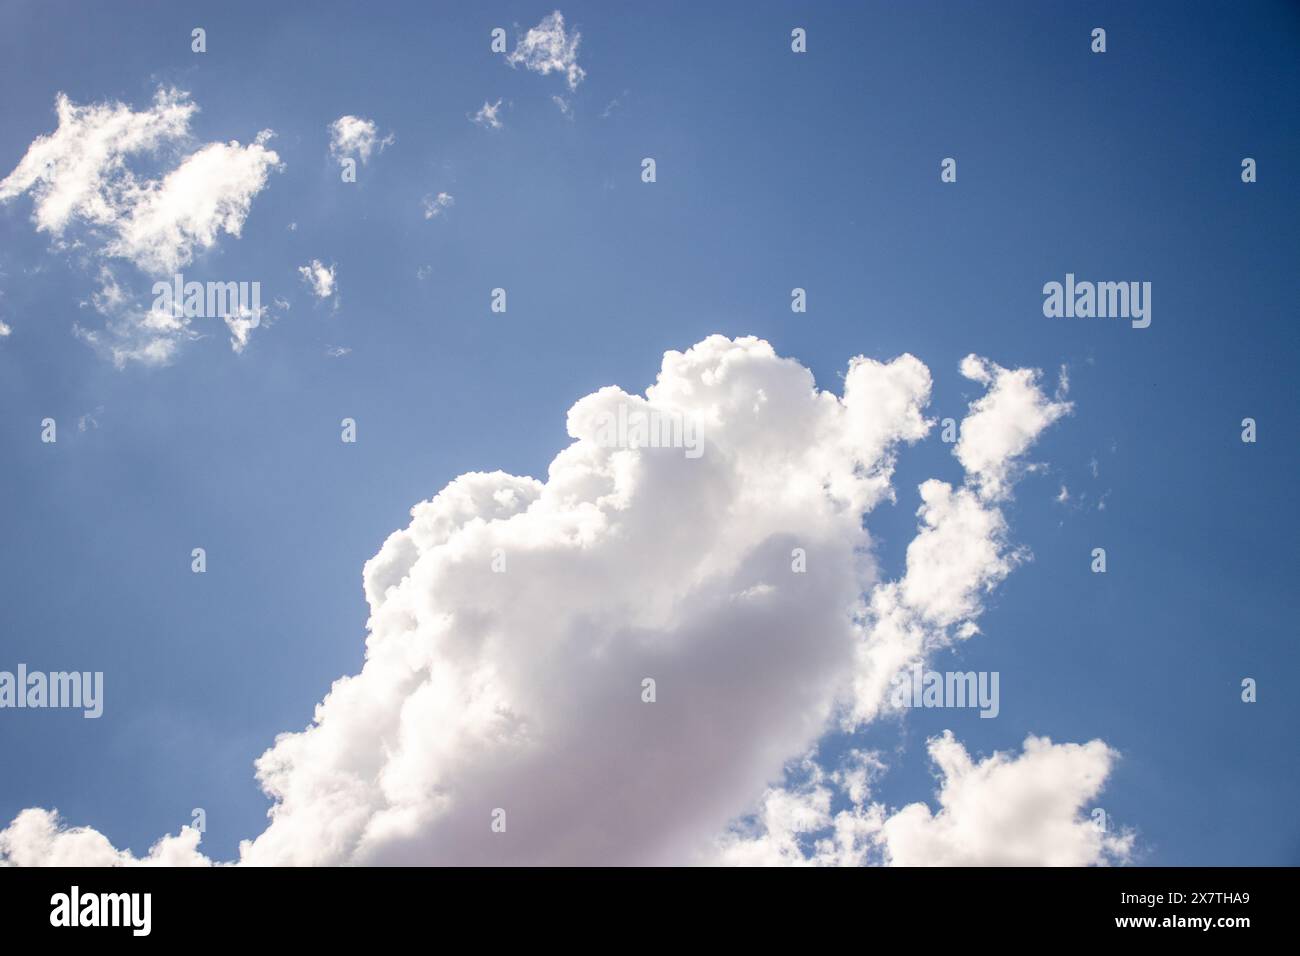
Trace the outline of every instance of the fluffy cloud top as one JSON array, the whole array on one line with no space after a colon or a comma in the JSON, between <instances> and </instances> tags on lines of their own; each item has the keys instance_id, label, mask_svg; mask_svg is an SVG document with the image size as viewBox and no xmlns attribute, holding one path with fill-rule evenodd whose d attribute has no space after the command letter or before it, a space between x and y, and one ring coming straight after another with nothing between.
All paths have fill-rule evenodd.
<instances>
[{"instance_id":1,"label":"fluffy cloud top","mask_svg":"<svg viewBox=\"0 0 1300 956\"><path fill-rule=\"evenodd\" d=\"M345 114L330 124L330 154L341 163L348 158L359 158L363 164L368 163L370 156L377 146L380 152L395 141L393 134L379 138L376 124L372 120Z\"/></svg>"},{"instance_id":2,"label":"fluffy cloud top","mask_svg":"<svg viewBox=\"0 0 1300 956\"><path fill-rule=\"evenodd\" d=\"M534 27L529 29L513 51L507 55L507 61L513 66L520 66L543 75L558 71L564 75L570 90L575 90L587 74L577 63L577 52L581 36L578 32L566 33L564 17L558 10L545 17Z\"/></svg>"},{"instance_id":3,"label":"fluffy cloud top","mask_svg":"<svg viewBox=\"0 0 1300 956\"><path fill-rule=\"evenodd\" d=\"M891 816L882 824L882 839L890 862L896 865L956 866L973 865L1037 865L1078 866L1127 860L1133 846L1133 834L1109 834L1085 817L1085 804L1099 793L1118 755L1101 741L1056 745L1046 738L1028 737L1019 758L997 753L977 764L949 732L928 742L930 756L944 776L938 799L941 809L936 815L924 804L911 804Z\"/></svg>"},{"instance_id":4,"label":"fluffy cloud top","mask_svg":"<svg viewBox=\"0 0 1300 956\"><path fill-rule=\"evenodd\" d=\"M895 581L881 583L872 591L866 613L867 638L857 647L854 702L845 720L846 730L875 718L885 705L890 680L900 671L929 653L979 632L977 620L984 611L983 596L997 586L1029 553L1009 546L1006 520L998 504L1009 495L1020 459L1045 428L1070 411L1069 404L1051 401L1039 388L1039 374L1033 369L1008 370L977 356L968 356L961 364L963 375L989 387L987 392L972 403L960 427L960 437L954 453L965 469L965 481L959 488L933 478L920 485L919 530L907 550L905 575Z\"/></svg>"},{"instance_id":5,"label":"fluffy cloud top","mask_svg":"<svg viewBox=\"0 0 1300 956\"><path fill-rule=\"evenodd\" d=\"M1098 794L1119 755L1098 739L1085 744L1054 744L1046 738L1028 737L1020 756L997 753L976 763L949 731L928 741L929 756L942 776L936 814L925 803L913 803L891 813L883 803L869 801L871 779L882 767L875 755L851 752L844 768L829 773L810 761L801 768L807 778L796 786L770 788L748 827L738 826L719 840L714 861L729 865L1055 866L1105 865L1129 861L1135 838L1131 832L1109 834L1087 817L1087 803ZM844 809L831 810L836 795L843 797Z\"/></svg>"},{"instance_id":6,"label":"fluffy cloud top","mask_svg":"<svg viewBox=\"0 0 1300 956\"><path fill-rule=\"evenodd\" d=\"M0 866L210 866L210 861L197 850L202 834L190 827L183 827L177 835L165 837L157 842L143 858L134 857L130 852L115 849L103 835L90 828L70 828L63 826L57 812L34 808L22 811L5 830L0 830Z\"/></svg>"},{"instance_id":7,"label":"fluffy cloud top","mask_svg":"<svg viewBox=\"0 0 1300 956\"><path fill-rule=\"evenodd\" d=\"M886 496L894 444L922 437L929 373L910 355L887 364L857 359L847 374L844 399L817 390L808 371L757 340L713 337L685 353L668 352L658 381L642 398L608 387L577 402L567 417L573 443L552 461L546 482L498 473L464 475L412 512L411 526L392 535L364 572L371 613L366 665L360 674L337 682L307 732L283 736L258 763L259 779L276 801L269 829L243 849L247 862L677 862L708 843L825 727L853 661L852 609L871 568L860 514ZM692 460L680 448L606 447L597 438L602 421L619 413L691 418L703 435L704 453ZM814 572L792 574L791 551L804 547ZM488 828L495 807L509 814L505 839ZM644 678L657 681L657 702L641 701Z\"/></svg>"},{"instance_id":8,"label":"fluffy cloud top","mask_svg":"<svg viewBox=\"0 0 1300 956\"><path fill-rule=\"evenodd\" d=\"M1042 430L1071 410L1069 402L1045 401L1039 385L1040 373L1032 369L1007 370L974 355L969 355L960 363L963 376L989 387L987 394L975 403L962 425L955 453L965 468L973 477L975 486L983 497L993 499L1001 498L1009 491L1012 468ZM1066 387L1067 379L1062 378L1062 388Z\"/></svg>"},{"instance_id":9,"label":"fluffy cloud top","mask_svg":"<svg viewBox=\"0 0 1300 956\"><path fill-rule=\"evenodd\" d=\"M931 374L915 357L850 362L842 397L816 387L808 370L759 339L712 336L685 352L666 352L657 381L641 396L606 387L575 402L566 419L572 443L553 458L544 481L497 472L464 474L412 510L410 525L390 535L362 572L370 613L363 669L334 683L306 730L281 735L257 763L257 777L274 803L266 830L240 847L247 864L492 863L870 862L989 857L1001 818L983 809L1020 783L1031 789L1038 777L1013 771L1027 759L1058 777L1059 799L1027 798L1017 805L1034 835L1072 834L1076 809L1102 783L1112 755L1102 744L1063 750L1035 741L1020 761L963 765L949 744L932 751L950 779L936 817L906 808L902 818L867 802L878 759L863 753L832 773L806 760L808 782L784 786L785 771L841 720L855 726L879 713L888 677L955 628L961 637L980 610L978 595L1010 570L1001 515L973 489L932 481L922 486L922 522L901 581L879 581L863 516L892 496L891 477L899 447L925 437ZM699 438L696 456L670 442L609 438L610 422L664 422ZM852 809L831 815L832 787L848 793ZM1000 397L977 412L1008 415ZM1042 395L1023 413L1042 421ZM497 809L506 812L504 833L490 827ZM654 680L655 702L644 701L646 679ZM800 835L818 837L811 854Z\"/></svg>"}]
</instances>

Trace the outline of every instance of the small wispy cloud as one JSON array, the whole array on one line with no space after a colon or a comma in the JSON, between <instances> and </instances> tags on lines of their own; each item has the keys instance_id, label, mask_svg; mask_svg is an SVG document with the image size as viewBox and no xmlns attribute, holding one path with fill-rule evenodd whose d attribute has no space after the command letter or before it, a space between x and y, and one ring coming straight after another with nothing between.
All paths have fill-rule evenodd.
<instances>
[{"instance_id":1,"label":"small wispy cloud","mask_svg":"<svg viewBox=\"0 0 1300 956\"><path fill-rule=\"evenodd\" d=\"M95 430L99 428L99 422L97 416L102 414L105 407L101 404L96 407L93 411L82 415L78 418L77 425L78 431L83 433L89 430Z\"/></svg>"},{"instance_id":2,"label":"small wispy cloud","mask_svg":"<svg viewBox=\"0 0 1300 956\"><path fill-rule=\"evenodd\" d=\"M426 195L422 201L425 220L437 218L447 209L454 206L455 201L453 196L446 192L440 192L435 195Z\"/></svg>"},{"instance_id":3,"label":"small wispy cloud","mask_svg":"<svg viewBox=\"0 0 1300 956\"><path fill-rule=\"evenodd\" d=\"M500 129L504 126L499 116L503 101L500 97L495 103L484 102L483 106L475 113L470 116L471 121L484 128L491 129Z\"/></svg>"},{"instance_id":4,"label":"small wispy cloud","mask_svg":"<svg viewBox=\"0 0 1300 956\"><path fill-rule=\"evenodd\" d=\"M570 90L575 90L585 77L587 72L577 63L577 52L581 37L577 31L567 33L563 14L557 9L528 31L506 58L512 67L522 66L528 70L545 76L556 71L564 75Z\"/></svg>"},{"instance_id":5,"label":"small wispy cloud","mask_svg":"<svg viewBox=\"0 0 1300 956\"><path fill-rule=\"evenodd\" d=\"M351 115L343 115L330 125L330 154L342 165L347 158L359 158L364 166L376 149L380 152L396 141L392 134L380 138L376 124L372 120Z\"/></svg>"},{"instance_id":6,"label":"small wispy cloud","mask_svg":"<svg viewBox=\"0 0 1300 956\"><path fill-rule=\"evenodd\" d=\"M320 260L313 259L310 264L299 267L298 271L307 284L313 295L320 299L326 299L334 295L336 288L336 266L332 264L328 267L324 266Z\"/></svg>"}]
</instances>

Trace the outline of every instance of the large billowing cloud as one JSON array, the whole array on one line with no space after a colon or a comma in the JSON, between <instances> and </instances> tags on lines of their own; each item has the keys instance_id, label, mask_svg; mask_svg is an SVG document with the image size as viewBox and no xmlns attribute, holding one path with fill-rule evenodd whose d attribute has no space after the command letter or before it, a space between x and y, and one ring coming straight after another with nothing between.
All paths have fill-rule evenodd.
<instances>
[{"instance_id":1,"label":"large billowing cloud","mask_svg":"<svg viewBox=\"0 0 1300 956\"><path fill-rule=\"evenodd\" d=\"M464 474L412 510L409 526L392 534L363 572L370 613L363 670L336 682L305 731L282 735L257 763L258 778L274 802L266 831L241 846L241 862L253 864L428 863L930 862L935 860L1056 862L1063 851L994 854L1001 819L991 810L1019 784L1029 789L1018 806L1033 834L1074 833L1078 807L1102 785L1113 754L1100 742L1077 748L1033 740L1019 761L963 765L951 741L931 750L948 777L937 817L908 808L893 816L868 800L878 758L862 753L835 770L804 759L805 782L790 784L785 772L831 730L857 727L883 710L890 676L930 651L974 634L982 596L1022 559L1008 548L1006 523L983 476L1006 473L1044 426L1068 410L1044 396L1030 373L1013 392L993 386L971 414L1021 418L1022 441L1002 442L1003 461L987 455L959 488L937 480L922 484L921 524L901 580L879 581L863 516L892 495L891 476L899 448L926 437L931 372L910 354L887 362L853 359L840 396L816 388L809 370L757 339L712 336L684 353L667 352L657 382L640 397L610 386L578 401L567 415L571 444L552 460L545 481L496 472ZM1077 839L1071 861L1104 862L1104 847ZM984 384L1005 380L992 362L962 366ZM831 816L831 786L848 792L854 809ZM1037 769L1056 776L1054 798L1042 797ZM815 852L794 835L822 831Z\"/></svg>"},{"instance_id":2,"label":"large billowing cloud","mask_svg":"<svg viewBox=\"0 0 1300 956\"><path fill-rule=\"evenodd\" d=\"M266 186L270 172L280 166L279 156L267 145L272 133L262 130L252 143L193 143L188 125L198 108L185 92L160 88L151 106L139 112L122 103L76 105L61 93L56 99L57 130L34 140L14 170L0 182L0 203L31 193L35 226L61 243L75 226L85 230L73 238L108 257L126 260L150 277L169 276L192 262L197 253L215 246L222 234L239 237L255 196ZM107 318L105 329L78 332L120 364L128 360L160 365L170 359L179 343L192 336L187 317L168 323L133 296L114 298L102 291L96 305ZM154 178L133 165L147 162L166 170Z\"/></svg>"}]
</instances>

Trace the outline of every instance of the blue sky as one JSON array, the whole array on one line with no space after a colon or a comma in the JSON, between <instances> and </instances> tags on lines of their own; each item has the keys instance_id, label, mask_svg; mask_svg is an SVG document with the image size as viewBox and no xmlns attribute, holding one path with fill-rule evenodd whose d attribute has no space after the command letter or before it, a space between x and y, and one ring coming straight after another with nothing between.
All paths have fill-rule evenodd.
<instances>
[{"instance_id":1,"label":"blue sky","mask_svg":"<svg viewBox=\"0 0 1300 956\"><path fill-rule=\"evenodd\" d=\"M581 35L582 83L510 67L488 49L493 26L516 36L552 11L551 4L340 4L104 5L15 2L2 11L0 174L56 126L55 97L147 107L159 85L191 93L195 142L249 142L265 128L281 161L241 227L184 267L187 280L251 278L292 305L236 355L220 323L204 320L167 366L113 365L71 331L104 322L90 305L99 259L34 230L30 195L0 206L0 432L7 467L0 469L0 666L105 671L108 706L98 722L71 712L0 712L0 819L43 805L138 852L206 808L205 851L223 860L264 827L267 804L250 767L280 732L303 729L333 679L361 668L367 611L359 571L413 506L468 470L544 476L574 401L606 384L643 391L666 352L715 334L762 336L837 393L849 357L917 355L935 376L929 415L960 417L979 391L957 371L968 352L1055 377L1067 365L1074 412L1043 434L1007 514L1013 541L1034 554L990 595L978 637L931 664L1002 672L1002 714L923 710L870 726L851 743L891 755L877 795L892 807L933 797L924 739L950 727L974 754L1017 748L1030 732L1069 742L1101 738L1123 754L1097 804L1137 833L1138 863L1300 864L1296 618L1296 303L1300 194L1292 167L1300 149L1300 11L1292 4L613 4L565 2L564 21ZM896 504L880 506L870 520L885 574L901 568L924 478L961 481L961 468L935 434L898 460ZM1152 324L1044 318L1041 286L1065 276L1152 282ZM394 141L343 184L329 149L329 124L345 113L369 118ZM337 267L337 299L315 300L296 271L314 258ZM501 98L503 129L484 129L469 117ZM125 262L118 278L143 297L151 279ZM426 220L420 201L442 191L455 205ZM337 441L341 417L359 422L356 446ZM790 53L791 27L808 29L808 53ZM1092 548L1107 548L1108 574L1089 573ZM493 287L508 289L508 313L488 311ZM38 441L44 417L59 421L57 445ZM1240 702L1241 678L1258 679L1258 703ZM808 313L790 312L793 286L808 289ZM955 156L959 181L940 183L939 162ZM207 550L207 574L190 573L190 549ZM1240 181L1241 158L1257 159L1258 183ZM207 29L207 53L190 52L192 27ZM1258 442L1239 440L1244 416L1258 420ZM1089 52L1094 26L1107 29L1107 52ZM657 182L639 180L644 156L656 158Z\"/></svg>"}]
</instances>

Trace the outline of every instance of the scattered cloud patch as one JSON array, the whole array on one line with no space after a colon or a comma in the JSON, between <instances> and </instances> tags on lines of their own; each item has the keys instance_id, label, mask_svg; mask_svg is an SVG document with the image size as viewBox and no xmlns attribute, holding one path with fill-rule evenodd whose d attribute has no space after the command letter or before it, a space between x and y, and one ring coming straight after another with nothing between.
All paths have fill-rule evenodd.
<instances>
[{"instance_id":1,"label":"scattered cloud patch","mask_svg":"<svg viewBox=\"0 0 1300 956\"><path fill-rule=\"evenodd\" d=\"M978 620L984 610L984 597L1030 556L1027 550L1010 545L1008 525L999 505L1009 496L1022 456L1045 429L1069 409L1051 401L1038 386L1039 375L1032 369L1008 371L984 359L969 355L961 364L962 374L988 387L985 394L971 403L960 427L961 438L954 452L965 468L965 481L959 487L931 478L920 485L919 529L907 548L905 572L898 580L879 583L870 593L864 613L866 639L857 646L853 700L841 723L849 731L873 719L890 706L888 694L894 675L931 654L979 634Z\"/></svg>"},{"instance_id":2,"label":"scattered cloud patch","mask_svg":"<svg viewBox=\"0 0 1300 956\"><path fill-rule=\"evenodd\" d=\"M332 157L342 165L349 158L359 159L364 166L376 150L380 152L395 142L395 137L391 134L381 138L375 123L371 120L351 115L343 115L336 120L329 126L330 136L329 150Z\"/></svg>"},{"instance_id":3,"label":"scattered cloud patch","mask_svg":"<svg viewBox=\"0 0 1300 956\"><path fill-rule=\"evenodd\" d=\"M31 193L34 224L65 248L86 248L103 257L125 260L150 276L169 276L191 263L198 253L214 247L222 234L239 237L255 197L266 187L270 173L283 167L277 154L267 145L273 134L265 129L247 146L235 141L194 146L188 127L198 108L186 93L173 88L159 88L150 107L137 111L122 103L74 104L62 93L56 99L57 128L53 133L36 137L15 169L0 182L0 203ZM155 366L171 362L182 340L195 337L186 320L143 305L122 286L106 262L99 267L100 289L91 295L91 305L106 318L100 329L74 325L74 334L121 367L132 361Z\"/></svg>"},{"instance_id":4,"label":"scattered cloud patch","mask_svg":"<svg viewBox=\"0 0 1300 956\"><path fill-rule=\"evenodd\" d=\"M556 10L544 18L517 42L515 50L507 55L507 61L514 67L522 66L530 71L545 75L555 72L561 73L565 78L569 89L574 91L586 76L585 70L577 64L577 54L581 36L577 31L566 32L564 17L560 11Z\"/></svg>"},{"instance_id":5,"label":"scattered cloud patch","mask_svg":"<svg viewBox=\"0 0 1300 956\"><path fill-rule=\"evenodd\" d=\"M56 100L58 129L33 141L17 167L0 182L0 203L30 192L34 199L33 220L39 230L60 239L75 222L84 226L102 254L125 259L152 275L169 273L191 262L196 252L214 247L221 232L238 237L255 196L265 187L270 172L281 167L278 155L266 145L272 134L264 130L246 147L237 142L211 143L188 153L190 121L198 109L186 92L160 88L150 108L138 112L119 102L77 106L61 93ZM128 161L159 154L165 149L180 162L159 178L149 178L128 167Z\"/></svg>"},{"instance_id":6,"label":"scattered cloud patch","mask_svg":"<svg viewBox=\"0 0 1300 956\"><path fill-rule=\"evenodd\" d=\"M499 116L503 101L500 97L495 103L484 102L483 106L474 114L470 118L472 122L484 128L497 130L502 129L504 125Z\"/></svg>"},{"instance_id":7,"label":"scattered cloud patch","mask_svg":"<svg viewBox=\"0 0 1300 956\"><path fill-rule=\"evenodd\" d=\"M99 427L99 422L97 416L103 413L104 409L104 405L99 405L92 411L79 416L77 423L78 431L83 433L89 430L97 430Z\"/></svg>"},{"instance_id":8,"label":"scattered cloud patch","mask_svg":"<svg viewBox=\"0 0 1300 956\"><path fill-rule=\"evenodd\" d=\"M156 301L146 304L122 285L113 269L105 264L100 267L98 278L99 288L92 293L88 304L105 319L101 327L93 328L77 323L73 326L73 334L120 369L129 364L160 366L169 364L174 358L182 344L199 336L188 317L174 309L168 309Z\"/></svg>"},{"instance_id":9,"label":"scattered cloud patch","mask_svg":"<svg viewBox=\"0 0 1300 956\"><path fill-rule=\"evenodd\" d=\"M230 335L231 350L238 354L242 353L249 343L252 331L257 328L269 325L272 314L269 306L251 306L239 304L235 313L221 316Z\"/></svg>"},{"instance_id":10,"label":"scattered cloud patch","mask_svg":"<svg viewBox=\"0 0 1300 956\"><path fill-rule=\"evenodd\" d=\"M453 196L446 192L439 192L434 196L426 195L422 201L424 218L427 220L439 217L448 209L454 206L455 201Z\"/></svg>"},{"instance_id":11,"label":"scattered cloud patch","mask_svg":"<svg viewBox=\"0 0 1300 956\"><path fill-rule=\"evenodd\" d=\"M1058 401L1062 401L1068 396L1070 385L1069 367L1063 363L1059 368L1058 381L1058 385L1054 396Z\"/></svg>"},{"instance_id":12,"label":"scattered cloud patch","mask_svg":"<svg viewBox=\"0 0 1300 956\"><path fill-rule=\"evenodd\" d=\"M1013 479L1011 469L1041 430L1071 411L1072 405L1067 402L1045 400L1039 384L1041 374L1035 369L1008 370L975 355L969 355L961 362L961 372L965 377L988 387L988 393L974 404L964 422L954 452L983 498L995 500L1006 495Z\"/></svg>"},{"instance_id":13,"label":"scattered cloud patch","mask_svg":"<svg viewBox=\"0 0 1300 956\"><path fill-rule=\"evenodd\" d=\"M336 293L336 266L332 264L327 268L319 259L314 259L308 264L298 268L299 273L313 295L319 299L328 299Z\"/></svg>"},{"instance_id":14,"label":"scattered cloud patch","mask_svg":"<svg viewBox=\"0 0 1300 956\"><path fill-rule=\"evenodd\" d=\"M139 189L132 198L130 211L117 225L117 235L104 247L107 254L131 260L145 272L156 275L171 273L192 262L194 250L213 248L221 231L238 238L254 198L266 184L268 173L278 162L277 154L264 147L271 135L263 131L251 146L243 147L236 142L211 144L192 154L154 186Z\"/></svg>"}]
</instances>

